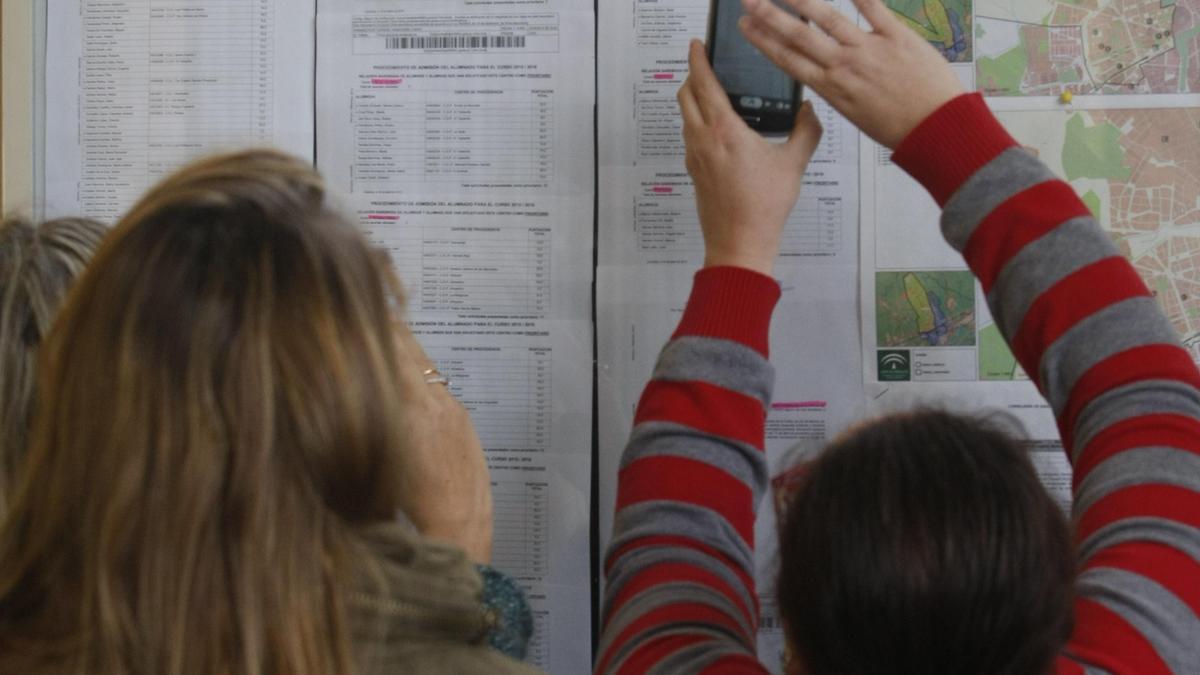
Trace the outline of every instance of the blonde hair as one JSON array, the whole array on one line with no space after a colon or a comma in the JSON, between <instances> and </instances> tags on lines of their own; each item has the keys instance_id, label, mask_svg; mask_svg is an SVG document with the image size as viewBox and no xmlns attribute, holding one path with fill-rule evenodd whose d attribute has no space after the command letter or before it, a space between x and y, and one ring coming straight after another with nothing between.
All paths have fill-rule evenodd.
<instances>
[{"instance_id":1,"label":"blonde hair","mask_svg":"<svg viewBox=\"0 0 1200 675\"><path fill-rule=\"evenodd\" d=\"M39 405L27 468L0 536L0 672L142 673L148 675L347 672L353 665L345 608L346 582L357 562L370 557L354 528L393 517L399 508L400 396L389 293L395 282L356 229L325 207L323 182L308 164L278 153L260 150L215 157L191 165L154 187L115 228L70 298L43 350Z\"/></svg>"},{"instance_id":2,"label":"blonde hair","mask_svg":"<svg viewBox=\"0 0 1200 675\"><path fill-rule=\"evenodd\" d=\"M39 227L18 218L0 222L0 515L6 507L14 474L25 455L34 390L37 352L43 337L47 334L65 295L98 247L107 230L98 222L86 219L64 218L44 222Z\"/></svg>"}]
</instances>

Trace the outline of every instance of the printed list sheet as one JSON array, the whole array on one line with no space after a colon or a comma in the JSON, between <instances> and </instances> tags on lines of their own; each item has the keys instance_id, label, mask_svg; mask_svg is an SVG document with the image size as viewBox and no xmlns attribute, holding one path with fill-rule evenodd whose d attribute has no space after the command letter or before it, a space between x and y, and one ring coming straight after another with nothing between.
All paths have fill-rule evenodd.
<instances>
[{"instance_id":1,"label":"printed list sheet","mask_svg":"<svg viewBox=\"0 0 1200 675\"><path fill-rule=\"evenodd\" d=\"M151 185L189 160L214 152L252 146L274 146L301 157L311 158L313 143L313 25L316 0L58 0L49 3L46 84L46 207L48 217L84 215L112 223Z\"/></svg>"},{"instance_id":2,"label":"printed list sheet","mask_svg":"<svg viewBox=\"0 0 1200 675\"><path fill-rule=\"evenodd\" d=\"M593 200L594 13L591 0L552 0L524 3L465 0L322 0L318 6L317 164L375 243L389 250L406 286L410 324L473 418L485 448L492 477L496 517L494 564L524 585L535 611L535 635L529 661L553 673L587 672L590 667L590 507L592 355L591 301Z\"/></svg>"}]
</instances>

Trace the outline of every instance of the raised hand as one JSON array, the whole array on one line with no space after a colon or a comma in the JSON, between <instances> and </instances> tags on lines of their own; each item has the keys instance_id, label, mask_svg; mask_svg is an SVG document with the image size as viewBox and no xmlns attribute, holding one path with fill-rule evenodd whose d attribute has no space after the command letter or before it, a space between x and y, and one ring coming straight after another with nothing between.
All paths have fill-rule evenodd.
<instances>
[{"instance_id":1,"label":"raised hand","mask_svg":"<svg viewBox=\"0 0 1200 675\"><path fill-rule=\"evenodd\" d=\"M450 394L446 385L430 381L426 371L435 367L406 325L398 320L395 325L397 350L400 356L400 371L397 375L405 398L404 408L400 412L408 432L407 444L403 448L403 510L418 530L430 538L450 543L462 548L473 562L484 564L490 562L493 533L493 506L490 478L480 440L465 408Z\"/></svg>"},{"instance_id":2,"label":"raised hand","mask_svg":"<svg viewBox=\"0 0 1200 675\"><path fill-rule=\"evenodd\" d=\"M785 223L799 195L802 176L823 132L810 103L800 108L791 137L785 143L772 143L750 129L735 111L710 66L701 43L693 40L689 53L690 75L677 94L684 121L684 136L687 148L686 165L695 185L698 209L705 242L705 266L732 265L771 275Z\"/></svg>"},{"instance_id":3,"label":"raised hand","mask_svg":"<svg viewBox=\"0 0 1200 675\"><path fill-rule=\"evenodd\" d=\"M794 78L810 87L874 140L892 149L922 120L945 103L965 90L942 56L932 46L897 19L881 0L854 0L856 6L873 30L866 33L824 0L783 0L800 15L809 18L811 25L784 11L769 0L742 0L747 14L741 21L741 29L749 41Z\"/></svg>"}]
</instances>

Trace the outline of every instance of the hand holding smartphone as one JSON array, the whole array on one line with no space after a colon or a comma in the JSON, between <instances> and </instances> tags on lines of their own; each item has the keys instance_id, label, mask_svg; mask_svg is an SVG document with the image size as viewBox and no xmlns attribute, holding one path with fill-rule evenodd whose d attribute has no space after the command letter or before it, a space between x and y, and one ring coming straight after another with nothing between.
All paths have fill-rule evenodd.
<instances>
[{"instance_id":1,"label":"hand holding smartphone","mask_svg":"<svg viewBox=\"0 0 1200 675\"><path fill-rule=\"evenodd\" d=\"M785 142L775 142L748 127L730 105L728 96L709 64L705 48L698 39L689 44L689 75L677 95L683 122L683 134L686 150L685 164L694 184L697 209L705 246L704 266L741 266L770 276L779 252L785 225L799 195L804 174L821 137L822 129L810 103L803 103L795 114L796 124Z\"/></svg>"},{"instance_id":2,"label":"hand holding smartphone","mask_svg":"<svg viewBox=\"0 0 1200 675\"><path fill-rule=\"evenodd\" d=\"M707 54L718 79L727 93L734 108L752 129L767 135L782 135L791 131L800 105L801 85L770 61L744 38L737 22L744 13L741 0L711 0L708 25Z\"/></svg>"}]
</instances>

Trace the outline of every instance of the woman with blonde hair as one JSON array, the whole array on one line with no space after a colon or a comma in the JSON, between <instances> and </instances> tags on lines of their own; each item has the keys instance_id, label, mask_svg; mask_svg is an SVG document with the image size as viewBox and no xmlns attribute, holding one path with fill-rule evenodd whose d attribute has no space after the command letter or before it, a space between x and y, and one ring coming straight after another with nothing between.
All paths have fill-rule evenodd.
<instances>
[{"instance_id":1,"label":"woman with blonde hair","mask_svg":"<svg viewBox=\"0 0 1200 675\"><path fill-rule=\"evenodd\" d=\"M384 261L352 226L327 207L321 179L306 163L269 151L251 151L199 161L156 185L118 224L71 296L44 347L38 406L28 461L0 534L0 673L137 673L147 675L384 672L526 672L526 667L487 645L501 633L521 633L529 613L522 600L509 616L482 602L483 578L475 566L491 555L491 495L482 449L467 416L398 317L399 287ZM507 581L488 571L490 585Z\"/></svg>"},{"instance_id":2,"label":"woman with blonde hair","mask_svg":"<svg viewBox=\"0 0 1200 675\"><path fill-rule=\"evenodd\" d=\"M9 499L12 478L25 453L33 399L38 347L49 330L67 291L81 273L105 235L105 226L93 220L74 218L54 219L36 226L23 219L13 218L0 222L0 515Z\"/></svg>"}]
</instances>

